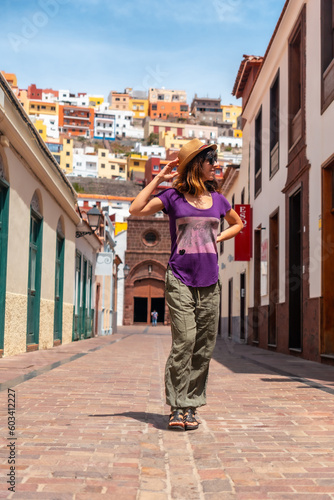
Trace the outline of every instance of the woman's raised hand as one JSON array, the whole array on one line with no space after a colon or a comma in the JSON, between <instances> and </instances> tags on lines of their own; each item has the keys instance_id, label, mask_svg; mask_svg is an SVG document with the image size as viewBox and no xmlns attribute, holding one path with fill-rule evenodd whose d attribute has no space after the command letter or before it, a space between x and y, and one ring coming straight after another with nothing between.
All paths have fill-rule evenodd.
<instances>
[{"instance_id":1,"label":"woman's raised hand","mask_svg":"<svg viewBox=\"0 0 334 500\"><path fill-rule=\"evenodd\" d=\"M168 181L166 182L168 182L178 175L178 172L172 172L173 169L178 166L179 162L179 161L178 157L176 159L169 162L161 171L157 176L158 177L160 182Z\"/></svg>"}]
</instances>

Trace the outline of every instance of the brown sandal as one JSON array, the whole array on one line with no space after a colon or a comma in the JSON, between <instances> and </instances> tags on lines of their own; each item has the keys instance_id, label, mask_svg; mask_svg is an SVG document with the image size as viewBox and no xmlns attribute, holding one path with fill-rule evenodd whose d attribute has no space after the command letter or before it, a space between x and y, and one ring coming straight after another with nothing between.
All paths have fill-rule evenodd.
<instances>
[{"instance_id":1,"label":"brown sandal","mask_svg":"<svg viewBox=\"0 0 334 500\"><path fill-rule=\"evenodd\" d=\"M178 431L183 431L185 430L184 417L183 410L177 409L171 412L169 419L168 428L169 430Z\"/></svg>"}]
</instances>

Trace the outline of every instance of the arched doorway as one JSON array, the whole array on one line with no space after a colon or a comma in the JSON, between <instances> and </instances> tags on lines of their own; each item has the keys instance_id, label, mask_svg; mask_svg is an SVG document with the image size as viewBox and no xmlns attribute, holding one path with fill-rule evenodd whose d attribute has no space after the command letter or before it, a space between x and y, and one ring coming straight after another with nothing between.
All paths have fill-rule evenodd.
<instances>
[{"instance_id":1,"label":"arched doorway","mask_svg":"<svg viewBox=\"0 0 334 500\"><path fill-rule=\"evenodd\" d=\"M133 300L134 300L133 307L133 323L144 323L151 324L151 312L155 309L158 313L158 323L164 323L165 315L164 281L152 278L147 278L134 281Z\"/></svg>"}]
</instances>

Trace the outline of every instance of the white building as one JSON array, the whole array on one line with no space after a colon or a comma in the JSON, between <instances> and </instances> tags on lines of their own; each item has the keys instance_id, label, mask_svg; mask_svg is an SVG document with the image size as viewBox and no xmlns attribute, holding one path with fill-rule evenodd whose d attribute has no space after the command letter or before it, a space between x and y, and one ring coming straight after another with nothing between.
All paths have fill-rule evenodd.
<instances>
[{"instance_id":1,"label":"white building","mask_svg":"<svg viewBox=\"0 0 334 500\"><path fill-rule=\"evenodd\" d=\"M98 177L98 157L95 153L93 147L88 147L84 148L73 148L73 171L68 175L87 177Z\"/></svg>"},{"instance_id":2,"label":"white building","mask_svg":"<svg viewBox=\"0 0 334 500\"><path fill-rule=\"evenodd\" d=\"M243 138L244 144L240 173L228 187L228 199L238 204L242 198L253 208L252 256L250 262L244 262L245 287L248 305L248 341L260 347L317 361L333 363L334 355L334 299L333 282L334 278L333 249L334 219L334 159L333 134L334 112L334 34L332 24L334 9L332 0L317 1L287 0L263 59L247 55L241 63L233 92L236 97L242 97ZM238 332L232 330L240 313L242 292L240 263L233 263L234 254L231 242L225 242L223 281L226 285L222 295L229 298L222 305L222 314L229 337L238 338Z\"/></svg>"},{"instance_id":3,"label":"white building","mask_svg":"<svg viewBox=\"0 0 334 500\"><path fill-rule=\"evenodd\" d=\"M32 115L29 115L29 117L34 124L38 120L44 121L43 122L46 127L46 133L47 137L57 139L59 139L59 120L58 115L50 114L51 115L45 114L36 114Z\"/></svg>"},{"instance_id":4,"label":"white building","mask_svg":"<svg viewBox=\"0 0 334 500\"><path fill-rule=\"evenodd\" d=\"M58 102L61 104L67 104L75 106L89 106L89 99L88 95L84 93L82 94L79 93L76 97L75 94L71 94L69 90L65 90L61 89L59 92Z\"/></svg>"},{"instance_id":5,"label":"white building","mask_svg":"<svg viewBox=\"0 0 334 500\"><path fill-rule=\"evenodd\" d=\"M222 145L226 147L238 148L242 148L242 138L233 137L223 136L219 136L217 139L216 143L219 145Z\"/></svg>"},{"instance_id":6,"label":"white building","mask_svg":"<svg viewBox=\"0 0 334 500\"><path fill-rule=\"evenodd\" d=\"M118 268L117 279L117 302L116 300L117 308L117 325L123 325L124 295L124 286L125 278L124 273L125 253L127 246L127 230L125 229L115 234L114 240L116 244L115 251L122 261Z\"/></svg>"},{"instance_id":7,"label":"white building","mask_svg":"<svg viewBox=\"0 0 334 500\"><path fill-rule=\"evenodd\" d=\"M143 145L142 143L138 142L135 145L134 150L135 152L143 155L148 157L153 156L159 157L162 159L166 159L166 151L164 147L156 145Z\"/></svg>"},{"instance_id":8,"label":"white building","mask_svg":"<svg viewBox=\"0 0 334 500\"><path fill-rule=\"evenodd\" d=\"M191 139L193 138L197 138L201 140L212 142L217 142L218 132L218 127L212 126L207 126L191 124L184 124L184 137Z\"/></svg>"},{"instance_id":9,"label":"white building","mask_svg":"<svg viewBox=\"0 0 334 500\"><path fill-rule=\"evenodd\" d=\"M144 128L133 127L133 120L134 112L125 110L112 110L115 114L115 137L121 138L125 138L144 139Z\"/></svg>"},{"instance_id":10,"label":"white building","mask_svg":"<svg viewBox=\"0 0 334 500\"><path fill-rule=\"evenodd\" d=\"M94 120L94 139L100 139L115 140L115 132L116 134L115 125L115 110L109 110L108 103L104 103L95 109Z\"/></svg>"},{"instance_id":11,"label":"white building","mask_svg":"<svg viewBox=\"0 0 334 500\"><path fill-rule=\"evenodd\" d=\"M104 211L117 222L122 223L130 216L129 209L133 198L111 195L87 194L82 193L78 193L78 203L79 207L88 206L91 208L95 206L103 207Z\"/></svg>"}]
</instances>

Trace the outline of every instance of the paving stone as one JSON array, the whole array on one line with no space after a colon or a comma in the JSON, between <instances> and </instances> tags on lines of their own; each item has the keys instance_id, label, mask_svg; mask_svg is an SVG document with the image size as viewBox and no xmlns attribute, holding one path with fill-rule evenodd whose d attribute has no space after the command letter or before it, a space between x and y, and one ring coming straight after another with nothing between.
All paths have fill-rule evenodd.
<instances>
[{"instance_id":1,"label":"paving stone","mask_svg":"<svg viewBox=\"0 0 334 500\"><path fill-rule=\"evenodd\" d=\"M334 500L334 396L316 387L334 389L334 367L293 358L245 345L234 345L218 338L211 366L207 392L208 404L198 410L201 425L195 432L173 433L166 429L170 409L164 402L164 365L170 349L170 332L168 327L150 328L136 326L120 328L118 334L78 342L51 349L0 359L2 382L81 353L86 355L14 386L18 404L16 416L17 453L16 458L16 494L8 493L5 484L0 484L0 498L55 500L93 500L97 499L152 500ZM8 472L7 456L3 454L0 460L1 478ZM1 434L7 438L6 415L2 410L0 417ZM0 394L0 408L6 408L7 390ZM283 372L291 373L293 377L282 376ZM304 381L312 381L313 388Z\"/></svg>"}]
</instances>

